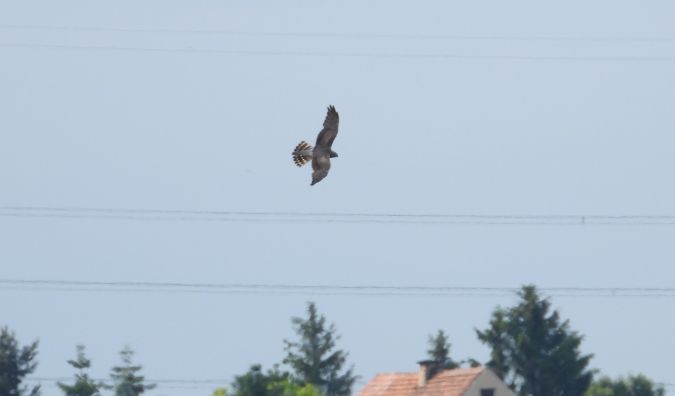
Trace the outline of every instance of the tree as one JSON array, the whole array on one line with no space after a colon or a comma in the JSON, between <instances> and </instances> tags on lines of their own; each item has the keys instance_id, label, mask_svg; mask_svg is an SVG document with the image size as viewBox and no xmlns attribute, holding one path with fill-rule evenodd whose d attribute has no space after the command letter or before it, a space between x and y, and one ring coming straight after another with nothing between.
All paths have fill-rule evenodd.
<instances>
[{"instance_id":1,"label":"tree","mask_svg":"<svg viewBox=\"0 0 675 396\"><path fill-rule=\"evenodd\" d=\"M579 350L583 337L570 329L568 320L562 321L558 312L551 309L550 300L540 297L535 286L524 286L519 293L520 301L517 305L509 309L497 308L494 312L488 328L482 331L476 330L478 338L492 348L491 359L487 364L521 396L578 396L584 394L591 383L593 372L587 368L592 355L582 355Z\"/></svg>"},{"instance_id":2,"label":"tree","mask_svg":"<svg viewBox=\"0 0 675 396\"><path fill-rule=\"evenodd\" d=\"M593 383L583 396L665 396L665 389L661 386L657 385L644 375L638 375L630 376L623 378L621 377L614 381L607 377L603 377Z\"/></svg>"},{"instance_id":3,"label":"tree","mask_svg":"<svg viewBox=\"0 0 675 396\"><path fill-rule=\"evenodd\" d=\"M490 345L492 349L491 351L490 360L487 364L500 378L510 383L511 387L514 388L513 379L508 377L514 376L510 369L507 354L510 347L510 341L508 331L508 324L506 318L506 311L499 308L493 312L492 318L490 321L490 327L482 332L477 331L478 337L482 342Z\"/></svg>"},{"instance_id":4,"label":"tree","mask_svg":"<svg viewBox=\"0 0 675 396\"><path fill-rule=\"evenodd\" d=\"M262 371L262 366L257 364L250 367L248 372L240 376L236 376L232 384L233 396L272 396L272 393L268 389L271 383L285 379L286 375L278 371L276 367L272 370L268 370L267 374Z\"/></svg>"},{"instance_id":5,"label":"tree","mask_svg":"<svg viewBox=\"0 0 675 396\"><path fill-rule=\"evenodd\" d=\"M228 394L227 389L225 388L219 388L215 390L214 391L213 396L227 396Z\"/></svg>"},{"instance_id":6,"label":"tree","mask_svg":"<svg viewBox=\"0 0 675 396\"><path fill-rule=\"evenodd\" d=\"M100 396L99 390L103 387L102 383L92 380L85 371L87 369L91 367L91 361L87 359L84 353L85 347L81 345L76 346L77 354L76 360L69 360L66 362L79 371L75 375L75 383L72 385L67 385L60 382L56 383L66 396Z\"/></svg>"},{"instance_id":7,"label":"tree","mask_svg":"<svg viewBox=\"0 0 675 396\"><path fill-rule=\"evenodd\" d=\"M286 379L276 382L270 384L269 388L274 396L323 396L314 386L310 384L300 385L298 384L290 378L286 378Z\"/></svg>"},{"instance_id":8,"label":"tree","mask_svg":"<svg viewBox=\"0 0 675 396\"><path fill-rule=\"evenodd\" d=\"M311 384L301 385L296 383L288 372L280 372L276 366L271 370L264 373L260 365L252 365L248 372L240 376L236 376L232 385L233 392L232 396L322 396ZM224 390L223 396L229 394Z\"/></svg>"},{"instance_id":9,"label":"tree","mask_svg":"<svg viewBox=\"0 0 675 396\"><path fill-rule=\"evenodd\" d=\"M435 335L430 335L428 341L430 349L427 350L429 358L437 363L441 368L450 369L458 368L459 364L452 359L449 355L451 346L445 333L443 330L439 330Z\"/></svg>"},{"instance_id":10,"label":"tree","mask_svg":"<svg viewBox=\"0 0 675 396\"><path fill-rule=\"evenodd\" d=\"M136 396L140 395L146 391L155 388L156 384L146 384L144 376L137 375L142 368L140 365L132 365L133 352L127 345L120 353L123 365L119 366L113 367L110 374L114 385L106 387L114 390L115 396Z\"/></svg>"},{"instance_id":11,"label":"tree","mask_svg":"<svg viewBox=\"0 0 675 396\"><path fill-rule=\"evenodd\" d=\"M37 366L36 362L38 342L37 340L26 346L20 347L14 333L9 331L8 327L4 326L0 331L0 395L5 396L40 396L40 385L36 386L29 390L28 386L22 386L22 382L26 376L34 372Z\"/></svg>"},{"instance_id":12,"label":"tree","mask_svg":"<svg viewBox=\"0 0 675 396\"><path fill-rule=\"evenodd\" d=\"M310 301L307 308L307 318L293 318L292 322L294 329L299 337L299 342L292 342L285 340L287 355L283 362L291 367L296 377L301 384L311 384L328 396L341 396L351 394L351 388L358 377L353 374L353 367L342 372L348 354L341 350L336 350L336 341L340 338L336 334L336 329L334 324L327 326L325 317L318 314L316 305Z\"/></svg>"}]
</instances>

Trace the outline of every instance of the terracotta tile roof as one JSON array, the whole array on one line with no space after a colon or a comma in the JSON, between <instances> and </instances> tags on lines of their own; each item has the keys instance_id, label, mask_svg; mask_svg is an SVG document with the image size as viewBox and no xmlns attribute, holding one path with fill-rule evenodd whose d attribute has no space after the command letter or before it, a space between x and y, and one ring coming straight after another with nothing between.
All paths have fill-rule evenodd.
<instances>
[{"instance_id":1,"label":"terracotta tile roof","mask_svg":"<svg viewBox=\"0 0 675 396\"><path fill-rule=\"evenodd\" d=\"M386 373L378 374L360 391L359 396L461 396L469 387L476 378L484 369L483 367L478 367L474 368L462 368L450 370L444 370L438 373L428 380L426 385L422 387L417 387L418 379L418 372L406 373Z\"/></svg>"}]
</instances>

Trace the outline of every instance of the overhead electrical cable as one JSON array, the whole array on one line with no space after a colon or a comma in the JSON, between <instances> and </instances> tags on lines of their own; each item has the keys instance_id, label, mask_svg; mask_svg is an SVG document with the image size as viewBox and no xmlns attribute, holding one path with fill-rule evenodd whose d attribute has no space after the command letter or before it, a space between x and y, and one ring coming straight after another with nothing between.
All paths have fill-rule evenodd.
<instances>
[{"instance_id":1,"label":"overhead electrical cable","mask_svg":"<svg viewBox=\"0 0 675 396\"><path fill-rule=\"evenodd\" d=\"M148 47L136 46L68 44L16 42L6 42L0 42L0 47L11 48L64 50L87 51L111 51L122 52L206 54L236 56L267 56L280 57L345 58L416 59L439 60L471 60L522 61L597 62L662 63L670 63L675 62L675 56L644 56L622 55L591 55L587 56L559 55L511 55L487 54L435 53L393 52L380 52L364 51L360 52L342 51L343 52L288 50L247 50L231 49L180 47Z\"/></svg>"},{"instance_id":2,"label":"overhead electrical cable","mask_svg":"<svg viewBox=\"0 0 675 396\"><path fill-rule=\"evenodd\" d=\"M516 287L444 286L422 285L381 285L307 284L275 283L202 283L178 282L106 281L56 280L32 279L6 279L0 279L0 289L88 292L137 292L227 294L252 294L271 295L286 294L321 295L384 296L446 296L469 297L499 297L516 295L521 289ZM579 297L675 297L675 287L540 287L541 292L548 296Z\"/></svg>"},{"instance_id":3,"label":"overhead electrical cable","mask_svg":"<svg viewBox=\"0 0 675 396\"><path fill-rule=\"evenodd\" d=\"M0 217L87 219L144 221L214 222L315 223L432 224L481 225L562 225L573 226L586 225L619 226L642 225L675 225L675 215L559 215L553 214L513 215L467 214L384 212L308 212L286 211L185 210L149 209L89 208L67 207L12 206L0 206Z\"/></svg>"},{"instance_id":4,"label":"overhead electrical cable","mask_svg":"<svg viewBox=\"0 0 675 396\"><path fill-rule=\"evenodd\" d=\"M210 388L216 386L224 386L230 383L230 380L224 379L146 379L146 383L151 383L158 384L159 388L172 389L202 389L206 387ZM50 386L54 385L58 382L68 383L73 381L73 377L52 377L43 376L39 377L29 377L25 380L31 383L45 383ZM675 388L675 383L663 382L655 382L655 385L663 386L665 388ZM110 380L107 378L91 378L91 380L98 382L106 382ZM357 383L362 385L368 382L364 380L358 380Z\"/></svg>"},{"instance_id":5,"label":"overhead electrical cable","mask_svg":"<svg viewBox=\"0 0 675 396\"><path fill-rule=\"evenodd\" d=\"M456 34L415 34L371 32L295 32L239 30L229 29L197 29L106 27L56 25L33 25L1 24L0 29L51 31L64 31L135 33L216 35L252 37L283 38L323 38L346 39L425 40L478 41L534 41L589 42L642 42L675 43L675 38L667 37L643 36L556 36L534 35L478 35Z\"/></svg>"}]
</instances>

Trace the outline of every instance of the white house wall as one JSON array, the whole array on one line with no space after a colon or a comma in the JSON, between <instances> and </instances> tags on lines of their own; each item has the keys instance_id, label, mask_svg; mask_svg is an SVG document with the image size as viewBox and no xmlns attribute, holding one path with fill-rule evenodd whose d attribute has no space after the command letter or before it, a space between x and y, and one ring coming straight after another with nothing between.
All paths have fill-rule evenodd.
<instances>
[{"instance_id":1,"label":"white house wall","mask_svg":"<svg viewBox=\"0 0 675 396\"><path fill-rule=\"evenodd\" d=\"M487 368L481 372L468 389L462 396L481 396L481 389L487 389L491 388L495 389L494 396L516 396L514 392L509 389L499 377Z\"/></svg>"}]
</instances>

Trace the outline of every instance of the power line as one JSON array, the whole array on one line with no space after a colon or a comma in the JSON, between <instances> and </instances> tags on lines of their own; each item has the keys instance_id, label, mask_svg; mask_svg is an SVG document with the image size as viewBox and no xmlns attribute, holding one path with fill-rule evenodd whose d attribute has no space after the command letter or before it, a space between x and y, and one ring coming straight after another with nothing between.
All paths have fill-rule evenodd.
<instances>
[{"instance_id":1,"label":"power line","mask_svg":"<svg viewBox=\"0 0 675 396\"><path fill-rule=\"evenodd\" d=\"M600 225L604 226L651 225L675 225L675 216L667 215L508 215L463 214L383 212L308 212L286 211L240 211L192 210L140 209L59 207L19 206L1 206L0 216L23 218L109 219L116 220L151 221L243 222L334 223L361 223L432 224L483 225L558 225L579 226Z\"/></svg>"},{"instance_id":2,"label":"power line","mask_svg":"<svg viewBox=\"0 0 675 396\"><path fill-rule=\"evenodd\" d=\"M285 32L263 31L248 31L225 29L195 29L139 28L101 27L45 25L7 25L0 25L0 29L64 31L139 33L184 34L237 36L250 37L297 38L324 38L347 39L377 39L400 40L440 40L463 41L528 41L611 42L656 42L671 43L675 42L675 38L665 37L631 36L520 36L496 35L418 34L338 32Z\"/></svg>"},{"instance_id":3,"label":"power line","mask_svg":"<svg viewBox=\"0 0 675 396\"><path fill-rule=\"evenodd\" d=\"M160 383L183 384L212 384L225 383L229 380L223 379L173 379L161 378L159 379L146 379L147 382L152 383ZM66 381L73 380L73 377L60 376L62 377L30 377L26 380L33 381ZM90 378L91 380L96 381L109 381L109 378Z\"/></svg>"},{"instance_id":4,"label":"power line","mask_svg":"<svg viewBox=\"0 0 675 396\"><path fill-rule=\"evenodd\" d=\"M229 384L230 381L226 379L147 379L146 383L157 383L161 388L192 389L200 389L204 387L221 386ZM54 385L58 382L65 382L72 381L74 377L65 377L29 377L25 379L30 382L46 382L50 385ZM654 384L667 388L675 388L675 383L667 382L661 382L655 381ZM107 378L91 378L91 380L98 382L105 382L110 380ZM356 383L363 384L368 382L364 380L360 380Z\"/></svg>"},{"instance_id":5,"label":"power line","mask_svg":"<svg viewBox=\"0 0 675 396\"><path fill-rule=\"evenodd\" d=\"M375 296L446 296L469 297L494 297L513 296L522 289L515 287L497 287L402 285L351 285L329 284L298 284L280 283L274 284L232 283L149 282L129 281L89 281L67 280L13 279L0 279L0 288L19 290L75 291L127 292L131 291L177 293L263 294L340 295ZM550 287L539 289L548 296L579 297L675 297L675 287Z\"/></svg>"},{"instance_id":6,"label":"power line","mask_svg":"<svg viewBox=\"0 0 675 396\"><path fill-rule=\"evenodd\" d=\"M556 56L534 55L476 55L453 53L414 53L392 52L330 52L308 51L247 50L219 49L196 48L188 47L180 48L138 47L103 45L84 45L4 42L0 42L0 47L11 48L72 50L85 51L104 51L154 53L173 53L206 54L236 56L265 56L284 57L343 58L406 59L449 60L484 60L507 61L551 61L574 62L618 62L641 63L668 63L675 62L675 57L665 56Z\"/></svg>"},{"instance_id":7,"label":"power line","mask_svg":"<svg viewBox=\"0 0 675 396\"><path fill-rule=\"evenodd\" d=\"M158 388L167 389L197 389L210 388L227 385L231 381L224 379L146 379L146 382L152 384L157 384ZM73 377L30 377L25 380L32 383L40 383L41 385L53 386L57 386L56 383L59 382L68 383L73 381ZM98 382L108 382L111 380L107 378L89 378L93 381ZM46 384L41 384L41 383L46 382Z\"/></svg>"},{"instance_id":8,"label":"power line","mask_svg":"<svg viewBox=\"0 0 675 396\"><path fill-rule=\"evenodd\" d=\"M186 289L146 288L121 288L117 287L113 288L96 288L78 287L74 288L41 286L6 286L0 285L0 290L17 291L27 291L64 292L68 293L77 292L100 293L156 293L179 294L222 295L250 295L283 296L349 296L372 297L480 297L489 298L501 296L508 296L511 294L484 294L464 292L444 293L404 292L394 292L368 291L334 292L319 290L314 291L306 290L254 290L250 289L238 290L220 290ZM672 297L669 295L657 295L653 294L648 297ZM646 297L646 295L632 295L629 297Z\"/></svg>"}]
</instances>

